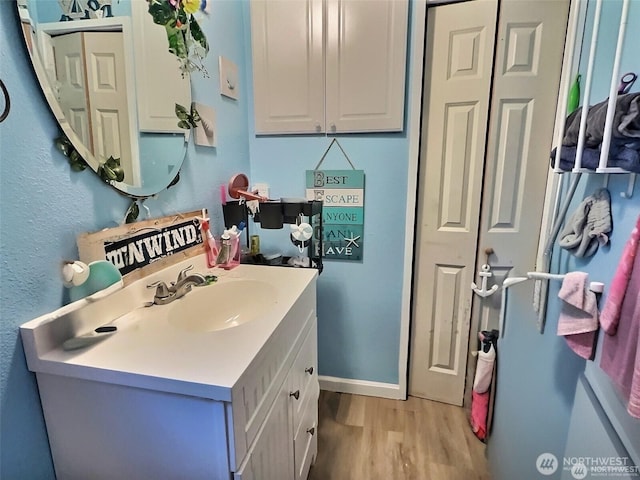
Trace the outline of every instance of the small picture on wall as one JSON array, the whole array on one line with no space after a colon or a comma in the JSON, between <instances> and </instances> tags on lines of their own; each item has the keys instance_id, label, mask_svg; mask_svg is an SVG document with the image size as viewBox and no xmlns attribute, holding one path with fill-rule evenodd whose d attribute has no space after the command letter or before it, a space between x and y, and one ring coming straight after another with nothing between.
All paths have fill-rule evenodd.
<instances>
[{"instance_id":1,"label":"small picture on wall","mask_svg":"<svg viewBox=\"0 0 640 480\"><path fill-rule=\"evenodd\" d=\"M63 13L59 21L67 21L113 17L112 8L112 0L57 0Z\"/></svg>"},{"instance_id":2,"label":"small picture on wall","mask_svg":"<svg viewBox=\"0 0 640 480\"><path fill-rule=\"evenodd\" d=\"M214 109L206 105L195 102L194 101L193 106L200 116L200 120L194 130L194 138L195 144L199 146L216 147L217 143L216 118L216 114Z\"/></svg>"},{"instance_id":3,"label":"small picture on wall","mask_svg":"<svg viewBox=\"0 0 640 480\"><path fill-rule=\"evenodd\" d=\"M220 56L219 61L220 94L236 100L238 99L239 89L238 68L236 64L227 58Z\"/></svg>"}]
</instances>

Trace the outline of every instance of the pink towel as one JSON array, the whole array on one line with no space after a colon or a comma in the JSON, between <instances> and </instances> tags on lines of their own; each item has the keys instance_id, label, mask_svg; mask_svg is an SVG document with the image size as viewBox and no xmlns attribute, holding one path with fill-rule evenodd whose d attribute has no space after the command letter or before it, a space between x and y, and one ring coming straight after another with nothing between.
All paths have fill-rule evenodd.
<instances>
[{"instance_id":1,"label":"pink towel","mask_svg":"<svg viewBox=\"0 0 640 480\"><path fill-rule=\"evenodd\" d=\"M615 335L618 325L623 301L625 297L633 268L634 261L639 249L640 241L640 215L631 234L631 237L625 246L618 267L614 276L607 296L606 303L601 314L601 324L604 331L610 335Z\"/></svg>"},{"instance_id":2,"label":"pink towel","mask_svg":"<svg viewBox=\"0 0 640 480\"><path fill-rule=\"evenodd\" d=\"M472 390L472 398L470 422L474 434L481 440L485 440L487 436L487 420L489 409L490 392L478 393L474 390Z\"/></svg>"},{"instance_id":3,"label":"pink towel","mask_svg":"<svg viewBox=\"0 0 640 480\"><path fill-rule=\"evenodd\" d=\"M628 402L627 408L630 415L640 419L640 240L640 216L625 248L620 263L615 275L603 312L606 323L603 327L607 333L604 338L602 350L601 367L610 377Z\"/></svg>"},{"instance_id":4,"label":"pink towel","mask_svg":"<svg viewBox=\"0 0 640 480\"><path fill-rule=\"evenodd\" d=\"M598 317L597 300L595 294L589 290L587 284L588 274L583 272L571 272L566 274L558 295L563 301L558 323L557 334L565 337L568 346L577 354L583 358L590 359L593 355L596 333L598 326Z\"/></svg>"}]
</instances>

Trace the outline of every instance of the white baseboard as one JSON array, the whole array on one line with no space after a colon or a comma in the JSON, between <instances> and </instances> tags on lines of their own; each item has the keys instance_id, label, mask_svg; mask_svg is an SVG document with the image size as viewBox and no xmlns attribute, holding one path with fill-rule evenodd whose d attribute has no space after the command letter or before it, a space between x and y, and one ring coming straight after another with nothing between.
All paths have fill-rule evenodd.
<instances>
[{"instance_id":1,"label":"white baseboard","mask_svg":"<svg viewBox=\"0 0 640 480\"><path fill-rule=\"evenodd\" d=\"M407 399L402 393L399 384L394 384L342 378L326 376L318 376L320 389L329 391L377 397L400 400Z\"/></svg>"}]
</instances>

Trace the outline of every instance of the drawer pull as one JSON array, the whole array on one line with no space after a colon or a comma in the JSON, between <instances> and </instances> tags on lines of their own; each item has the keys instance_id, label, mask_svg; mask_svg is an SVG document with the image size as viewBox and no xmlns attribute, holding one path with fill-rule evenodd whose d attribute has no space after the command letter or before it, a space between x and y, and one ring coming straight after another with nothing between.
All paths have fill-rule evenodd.
<instances>
[{"instance_id":1,"label":"drawer pull","mask_svg":"<svg viewBox=\"0 0 640 480\"><path fill-rule=\"evenodd\" d=\"M300 395L300 390L296 390L295 392L291 392L289 395L290 397L294 397L297 401L299 399Z\"/></svg>"},{"instance_id":2,"label":"drawer pull","mask_svg":"<svg viewBox=\"0 0 640 480\"><path fill-rule=\"evenodd\" d=\"M307 432L308 433L313 436L315 432L315 427L312 427L306 430Z\"/></svg>"},{"instance_id":3,"label":"drawer pull","mask_svg":"<svg viewBox=\"0 0 640 480\"><path fill-rule=\"evenodd\" d=\"M310 367L305 369L305 372L309 374L309 375L313 375L314 369L314 367L312 366Z\"/></svg>"}]
</instances>

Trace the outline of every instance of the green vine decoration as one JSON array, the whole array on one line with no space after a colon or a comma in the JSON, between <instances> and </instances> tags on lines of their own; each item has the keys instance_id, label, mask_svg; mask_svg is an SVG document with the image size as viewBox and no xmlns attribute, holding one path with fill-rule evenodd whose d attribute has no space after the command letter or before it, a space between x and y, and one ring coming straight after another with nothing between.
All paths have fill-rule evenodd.
<instances>
[{"instance_id":1,"label":"green vine decoration","mask_svg":"<svg viewBox=\"0 0 640 480\"><path fill-rule=\"evenodd\" d=\"M174 178L169 184L167 187L167 189L177 184L180 180L180 171L178 171L178 172Z\"/></svg>"},{"instance_id":2,"label":"green vine decoration","mask_svg":"<svg viewBox=\"0 0 640 480\"><path fill-rule=\"evenodd\" d=\"M178 124L177 124L179 128L186 129L197 128L197 122L201 122L201 118L194 106L194 104L191 105L191 110L189 111L182 105L175 103L175 113L179 120Z\"/></svg>"},{"instance_id":3,"label":"green vine decoration","mask_svg":"<svg viewBox=\"0 0 640 480\"><path fill-rule=\"evenodd\" d=\"M154 23L164 26L168 40L169 52L176 56L180 63L180 68L183 76L187 75L194 71L199 71L206 77L210 76L202 63L209 50L208 42L194 15L199 11L205 11L208 0L147 0L149 4L148 12L152 16Z\"/></svg>"},{"instance_id":4,"label":"green vine decoration","mask_svg":"<svg viewBox=\"0 0 640 480\"><path fill-rule=\"evenodd\" d=\"M62 134L53 141L56 147L68 160L71 170L77 172L84 171L89 165L81 156L77 151L71 142L65 134ZM100 163L96 172L101 179L107 183L111 184L115 182L122 182L125 178L125 173L120 164L120 158L115 158L111 156L105 161Z\"/></svg>"},{"instance_id":5,"label":"green vine decoration","mask_svg":"<svg viewBox=\"0 0 640 480\"><path fill-rule=\"evenodd\" d=\"M105 161L100 163L97 172L98 176L104 181L108 183L116 182L120 182L124 181L125 177L124 171L120 165L120 158L115 158L111 156Z\"/></svg>"},{"instance_id":6,"label":"green vine decoration","mask_svg":"<svg viewBox=\"0 0 640 480\"><path fill-rule=\"evenodd\" d=\"M133 199L131 204L127 210L125 219L125 223L127 224L134 223L137 219L139 215L140 209L139 211L139 206L137 202L137 199Z\"/></svg>"},{"instance_id":7,"label":"green vine decoration","mask_svg":"<svg viewBox=\"0 0 640 480\"><path fill-rule=\"evenodd\" d=\"M79 172L85 170L88 166L87 162L83 159L74 147L66 135L62 134L57 138L54 141L55 146L61 153L67 157L70 167L72 171Z\"/></svg>"}]
</instances>

